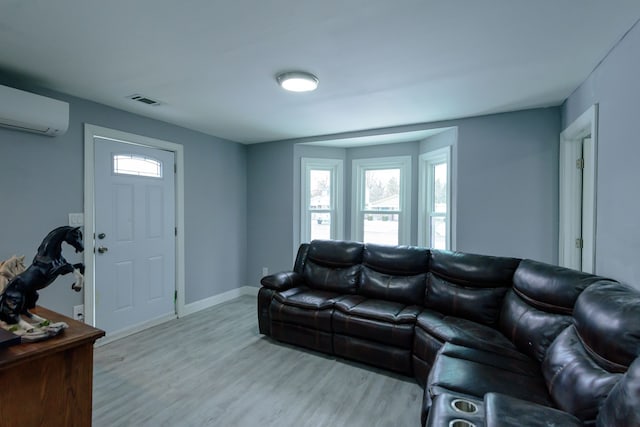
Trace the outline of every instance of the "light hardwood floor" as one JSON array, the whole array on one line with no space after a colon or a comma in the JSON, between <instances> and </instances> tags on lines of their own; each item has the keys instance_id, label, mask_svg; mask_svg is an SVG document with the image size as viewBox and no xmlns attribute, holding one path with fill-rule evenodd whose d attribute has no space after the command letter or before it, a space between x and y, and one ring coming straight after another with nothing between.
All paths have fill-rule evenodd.
<instances>
[{"instance_id":1,"label":"light hardwood floor","mask_svg":"<svg viewBox=\"0 0 640 427\"><path fill-rule=\"evenodd\" d=\"M93 425L97 427L136 426L230 426L419 426L422 390L412 379L280 343L258 334L255 297L243 296L227 303L161 325L97 348L94 359Z\"/></svg>"}]
</instances>

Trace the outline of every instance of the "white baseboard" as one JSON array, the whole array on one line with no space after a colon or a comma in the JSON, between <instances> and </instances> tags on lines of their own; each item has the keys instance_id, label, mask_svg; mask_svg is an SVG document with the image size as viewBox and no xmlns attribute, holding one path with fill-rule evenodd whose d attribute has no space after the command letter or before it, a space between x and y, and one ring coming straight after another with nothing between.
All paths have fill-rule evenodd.
<instances>
[{"instance_id":1,"label":"white baseboard","mask_svg":"<svg viewBox=\"0 0 640 427\"><path fill-rule=\"evenodd\" d=\"M126 328L112 333L108 333L106 336L101 338L96 341L95 346L98 347L109 343L144 330L158 325L177 318L176 314L171 314L147 321L129 328Z\"/></svg>"},{"instance_id":2,"label":"white baseboard","mask_svg":"<svg viewBox=\"0 0 640 427\"><path fill-rule=\"evenodd\" d=\"M257 296L259 288L252 286L242 286L242 287L230 290L189 304L185 304L183 312L181 316L189 315L200 311L223 303L244 295L253 296Z\"/></svg>"}]
</instances>

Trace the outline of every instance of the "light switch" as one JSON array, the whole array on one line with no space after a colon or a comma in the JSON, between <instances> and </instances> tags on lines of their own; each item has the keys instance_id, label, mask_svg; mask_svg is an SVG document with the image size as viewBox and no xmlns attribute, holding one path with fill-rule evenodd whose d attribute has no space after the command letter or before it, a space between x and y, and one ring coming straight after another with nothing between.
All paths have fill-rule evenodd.
<instances>
[{"instance_id":1,"label":"light switch","mask_svg":"<svg viewBox=\"0 0 640 427\"><path fill-rule=\"evenodd\" d=\"M82 213L70 213L68 214L69 218L69 226L77 227L85 225L84 224L84 214Z\"/></svg>"}]
</instances>

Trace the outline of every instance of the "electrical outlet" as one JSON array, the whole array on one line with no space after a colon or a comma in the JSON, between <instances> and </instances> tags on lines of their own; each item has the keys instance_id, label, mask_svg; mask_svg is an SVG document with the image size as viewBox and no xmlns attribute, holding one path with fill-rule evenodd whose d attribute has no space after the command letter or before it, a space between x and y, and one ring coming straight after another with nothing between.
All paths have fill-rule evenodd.
<instances>
[{"instance_id":1,"label":"electrical outlet","mask_svg":"<svg viewBox=\"0 0 640 427\"><path fill-rule=\"evenodd\" d=\"M73 307L73 318L76 320L84 322L84 305L77 305Z\"/></svg>"},{"instance_id":2,"label":"electrical outlet","mask_svg":"<svg viewBox=\"0 0 640 427\"><path fill-rule=\"evenodd\" d=\"M267 276L269 274L269 270L268 267L263 267L262 270L262 276Z\"/></svg>"},{"instance_id":3,"label":"electrical outlet","mask_svg":"<svg viewBox=\"0 0 640 427\"><path fill-rule=\"evenodd\" d=\"M68 214L69 220L69 226L79 227L84 225L84 214L82 213L70 213Z\"/></svg>"}]
</instances>

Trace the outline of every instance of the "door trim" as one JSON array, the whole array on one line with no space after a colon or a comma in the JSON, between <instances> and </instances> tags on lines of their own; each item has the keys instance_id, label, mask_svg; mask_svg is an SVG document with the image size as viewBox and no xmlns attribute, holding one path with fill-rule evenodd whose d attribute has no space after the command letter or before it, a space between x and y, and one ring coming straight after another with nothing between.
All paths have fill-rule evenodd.
<instances>
[{"instance_id":1,"label":"door trim","mask_svg":"<svg viewBox=\"0 0 640 427\"><path fill-rule=\"evenodd\" d=\"M85 234L84 238L85 250L84 254L85 272L84 300L85 322L95 327L95 255L93 251L95 244L95 202L94 191L95 187L94 152L94 138L98 137L118 142L144 146L171 151L175 154L176 165L177 169L175 179L176 227L177 231L176 242L176 271L175 283L177 296L176 301L176 313L178 317L183 317L185 310L185 272L184 213L184 149L182 145L171 142L129 133L85 123L84 128L84 226Z\"/></svg>"},{"instance_id":2,"label":"door trim","mask_svg":"<svg viewBox=\"0 0 640 427\"><path fill-rule=\"evenodd\" d=\"M596 219L597 185L598 104L594 104L566 128L560 135L559 176L559 265L592 273L596 272ZM574 194L573 178L569 171L575 170L575 158L568 155L587 136L591 136L592 142L590 146L584 148L589 151L582 156L592 161L586 163L583 172L583 188L588 189L580 195ZM582 238L584 243L581 260L575 249L575 236L570 232L575 223L577 214L574 205L576 199L582 199Z\"/></svg>"}]
</instances>

